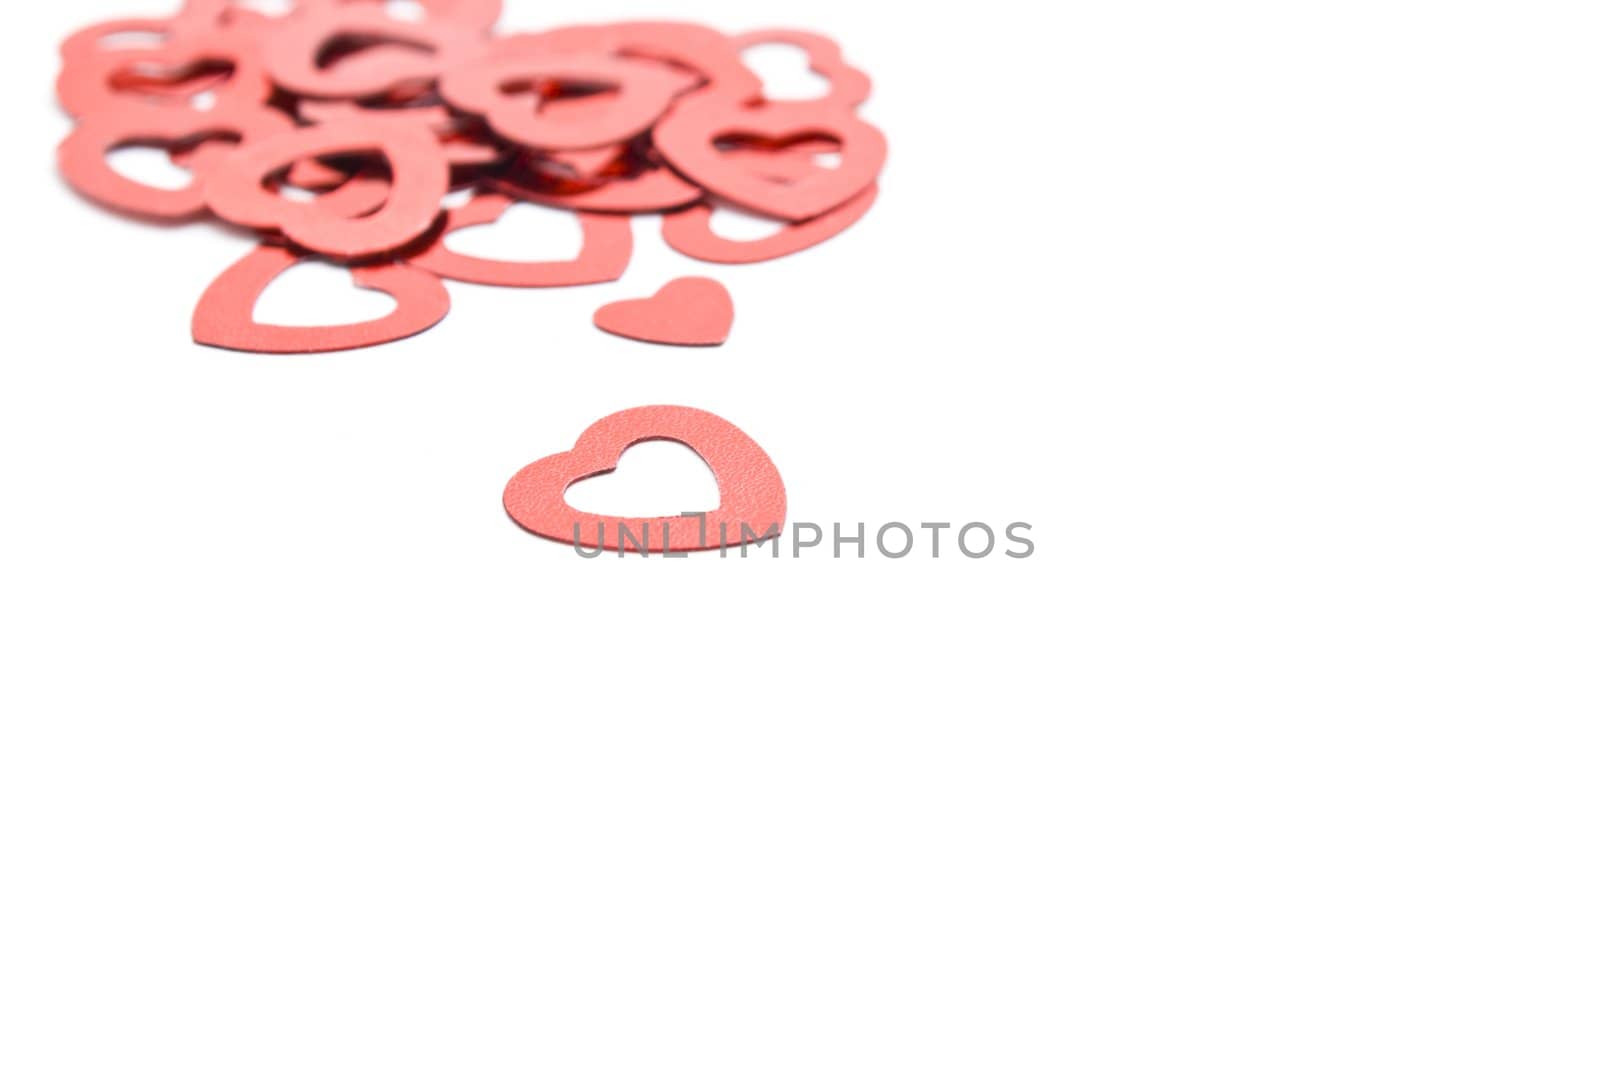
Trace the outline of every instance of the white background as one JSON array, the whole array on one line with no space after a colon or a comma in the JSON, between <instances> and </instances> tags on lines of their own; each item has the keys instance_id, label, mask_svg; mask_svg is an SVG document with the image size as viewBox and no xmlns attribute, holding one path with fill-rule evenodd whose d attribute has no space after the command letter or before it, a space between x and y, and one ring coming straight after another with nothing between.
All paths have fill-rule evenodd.
<instances>
[{"instance_id":1,"label":"white background","mask_svg":"<svg viewBox=\"0 0 1600 1071\"><path fill-rule=\"evenodd\" d=\"M1597 667L1600 221L1600 23L1583 3L1282 2L918 5L683 0L675 6L508 4L507 26L664 14L736 29L795 24L832 33L878 82L868 113L892 141L879 207L835 243L771 265L717 270L739 307L734 339L719 351L658 350L599 334L592 309L704 268L665 252L647 220L630 274L607 288L522 293L451 284L452 315L422 338L362 353L266 358L192 346L192 302L246 243L205 225L163 229L116 218L75 198L53 175L55 41L82 22L149 9L83 0L8 10L5 348L0 383L4 503L0 783L0 1066L21 1071L808 1069L1593 1068L1600 1064ZM703 406L743 426L782 468L795 521L1034 523L1034 559L584 561L506 521L498 499L507 477L612 411L653 402ZM614 478L626 493L693 498L704 477L665 446ZM332 281L331 268L268 296L286 316Z\"/></svg>"}]
</instances>

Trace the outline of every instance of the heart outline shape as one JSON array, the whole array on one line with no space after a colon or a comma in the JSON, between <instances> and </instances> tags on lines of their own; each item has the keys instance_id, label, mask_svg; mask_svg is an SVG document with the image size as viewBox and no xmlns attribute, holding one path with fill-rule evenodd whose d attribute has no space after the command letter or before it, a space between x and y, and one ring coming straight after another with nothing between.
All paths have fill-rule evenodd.
<instances>
[{"instance_id":1,"label":"heart outline shape","mask_svg":"<svg viewBox=\"0 0 1600 1071\"><path fill-rule=\"evenodd\" d=\"M625 300L604 305L594 315L595 326L608 333L633 340L665 345L704 347L722 345L731 331L734 315L733 302L726 288L714 279L696 276L673 279L648 298Z\"/></svg>"},{"instance_id":2,"label":"heart outline shape","mask_svg":"<svg viewBox=\"0 0 1600 1071\"><path fill-rule=\"evenodd\" d=\"M685 407L656 405L626 410L601 419L584 431L571 451L546 457L522 469L508 482L502 502L512 520L529 532L560 543L597 550L623 551L622 527L627 527L646 553L708 550L751 542L743 536L746 526L756 533L756 541L782 530L787 514L787 492L775 463L752 438L731 423L707 411ZM588 514L565 504L565 492L579 481L613 472L626 449L646 441L673 441L690 448L710 467L719 488L720 501L717 510L701 516L629 518Z\"/></svg>"},{"instance_id":3,"label":"heart outline shape","mask_svg":"<svg viewBox=\"0 0 1600 1071\"><path fill-rule=\"evenodd\" d=\"M887 158L887 142L880 130L850 112L805 101L783 101L748 107L725 95L699 93L680 102L654 129L655 145L669 163L689 180L741 207L792 222L802 222L838 208L875 182ZM840 166L836 169L819 168L792 183L777 183L725 156L716 146L719 140L751 135L777 141L821 137L839 143Z\"/></svg>"},{"instance_id":4,"label":"heart outline shape","mask_svg":"<svg viewBox=\"0 0 1600 1071\"><path fill-rule=\"evenodd\" d=\"M762 45L773 44L790 45L806 52L810 71L828 79L830 86L827 96L816 98L815 103L844 108L857 108L869 98L872 86L870 78L865 72L845 61L840 45L831 38L807 31L788 29L769 29L745 32L731 37L731 45L740 52Z\"/></svg>"},{"instance_id":5,"label":"heart outline shape","mask_svg":"<svg viewBox=\"0 0 1600 1071\"><path fill-rule=\"evenodd\" d=\"M278 245L262 244L229 267L209 285L194 309L190 330L195 343L255 353L295 354L339 351L378 345L415 335L439 323L450 309L449 296L442 283L431 273L402 262L351 268L351 274L357 286L386 293L396 301L396 308L383 318L350 324L303 326L264 324L253 319L254 303L277 276L312 256Z\"/></svg>"},{"instance_id":6,"label":"heart outline shape","mask_svg":"<svg viewBox=\"0 0 1600 1071\"><path fill-rule=\"evenodd\" d=\"M207 111L122 104L110 108L79 123L57 148L58 171L71 187L81 195L112 210L153 219L179 221L202 216L207 208L206 188L208 180L238 149L213 145L201 139L224 137L238 138L241 146L260 142L294 130L292 119L269 108L255 107ZM117 148L138 144L159 144L171 147L192 144L177 157L195 176L187 185L174 189L145 185L113 169L106 155Z\"/></svg>"},{"instance_id":7,"label":"heart outline shape","mask_svg":"<svg viewBox=\"0 0 1600 1071\"><path fill-rule=\"evenodd\" d=\"M214 112L266 104L274 89L250 42L235 32L220 32L170 39L159 45L134 49L106 49L67 41L63 46L65 61L55 84L56 96L64 111L75 117L92 116L120 106L197 111L185 97L205 87L215 94ZM119 72L143 65L160 67L179 76L169 79L151 76L152 83L167 87L160 92L143 94L118 88L113 79ZM227 64L231 73L213 85L184 88L183 71L209 62ZM172 96L170 103L155 103L151 96Z\"/></svg>"},{"instance_id":8,"label":"heart outline shape","mask_svg":"<svg viewBox=\"0 0 1600 1071\"><path fill-rule=\"evenodd\" d=\"M410 255L409 262L444 278L483 285L532 288L578 286L614 281L622 276L631 258L633 246L631 221L627 217L576 212L583 236L582 248L577 259L560 261L507 261L471 256L447 248L445 238L456 231L497 221L516 201L505 194L477 192L466 204L449 211L437 237L425 248Z\"/></svg>"},{"instance_id":9,"label":"heart outline shape","mask_svg":"<svg viewBox=\"0 0 1600 1071\"><path fill-rule=\"evenodd\" d=\"M261 56L271 80L281 88L302 97L349 100L379 96L409 83L434 80L439 74L472 56L482 45L471 30L453 22L434 19L412 21L394 18L382 6L335 3L313 6L285 20L263 43ZM328 46L342 39L364 39L411 46L364 53L328 68L317 62Z\"/></svg>"},{"instance_id":10,"label":"heart outline shape","mask_svg":"<svg viewBox=\"0 0 1600 1071\"><path fill-rule=\"evenodd\" d=\"M441 213L441 201L449 187L449 167L440 144L430 132L415 124L374 124L361 119L349 119L294 129L238 149L207 175L204 189L207 205L220 217L243 226L279 230L294 243L316 252L351 259L394 251L428 232ZM291 202L262 185L271 174L307 157L378 152L389 160L392 179L388 196L381 209L367 216L346 218L311 203Z\"/></svg>"},{"instance_id":11,"label":"heart outline shape","mask_svg":"<svg viewBox=\"0 0 1600 1071\"><path fill-rule=\"evenodd\" d=\"M452 107L482 117L498 135L525 147L548 151L584 150L620 144L652 128L680 93L692 85L683 75L661 64L604 55L557 53L462 65L444 73L439 82L439 93ZM602 85L617 91L601 105L573 109L577 118L554 118L530 109L519 96L504 91L506 85L523 82Z\"/></svg>"},{"instance_id":12,"label":"heart outline shape","mask_svg":"<svg viewBox=\"0 0 1600 1071\"><path fill-rule=\"evenodd\" d=\"M811 248L845 231L864 216L875 202L879 188L874 184L865 191L831 212L800 223L788 223L777 233L756 240L734 240L716 234L711 228L714 206L701 203L663 217L661 233L664 241L677 252L707 262L727 264L746 264L776 259Z\"/></svg>"}]
</instances>

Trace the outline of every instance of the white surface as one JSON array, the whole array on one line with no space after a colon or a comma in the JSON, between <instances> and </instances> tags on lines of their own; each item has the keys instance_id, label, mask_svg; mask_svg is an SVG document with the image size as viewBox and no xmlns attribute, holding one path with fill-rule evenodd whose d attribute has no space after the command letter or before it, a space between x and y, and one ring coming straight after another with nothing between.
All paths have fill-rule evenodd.
<instances>
[{"instance_id":1,"label":"white surface","mask_svg":"<svg viewBox=\"0 0 1600 1071\"><path fill-rule=\"evenodd\" d=\"M80 22L143 10L107 0L8 12L8 349L0 370L5 502L0 754L0 1065L15 1071L585 1069L1593 1069L1600 1060L1596 608L1600 585L1596 19L1583 3L1002 3L918 10L857 2L510 5L509 25L667 13L735 28L794 23L832 32L878 80L870 111L893 145L880 206L838 242L770 266L717 270L739 306L733 341L718 352L668 353L600 335L592 309L698 267L666 253L644 222L636 265L616 286L533 294L451 285L454 311L439 329L392 348L315 358L254 357L192 347L186 333L194 297L245 245L206 226L161 230L114 218L75 199L52 176L54 41ZM506 478L608 413L645 402L701 405L742 425L780 462L796 521L1032 521L1040 550L1032 560L590 562L519 532L498 504Z\"/></svg>"}]
</instances>

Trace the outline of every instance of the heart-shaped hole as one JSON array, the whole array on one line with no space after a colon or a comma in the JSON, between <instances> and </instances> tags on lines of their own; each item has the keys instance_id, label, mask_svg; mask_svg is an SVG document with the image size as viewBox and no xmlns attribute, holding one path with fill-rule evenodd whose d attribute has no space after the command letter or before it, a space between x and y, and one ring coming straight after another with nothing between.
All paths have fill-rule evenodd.
<instances>
[{"instance_id":1,"label":"heart-shaped hole","mask_svg":"<svg viewBox=\"0 0 1600 1071\"><path fill-rule=\"evenodd\" d=\"M497 88L501 95L523 101L536 113L544 117L579 119L588 111L609 107L612 101L620 95L620 87L615 84L538 79L517 78L502 82Z\"/></svg>"},{"instance_id":2,"label":"heart-shaped hole","mask_svg":"<svg viewBox=\"0 0 1600 1071\"><path fill-rule=\"evenodd\" d=\"M810 59L804 49L786 43L766 43L751 46L741 53L744 63L761 79L764 97L769 100L813 100L826 96L832 87L830 81L810 69Z\"/></svg>"},{"instance_id":3,"label":"heart-shaped hole","mask_svg":"<svg viewBox=\"0 0 1600 1071\"><path fill-rule=\"evenodd\" d=\"M463 228L445 237L445 248L463 255L510 262L576 260L582 252L584 242L581 224L574 212L520 202L513 205L496 221Z\"/></svg>"},{"instance_id":4,"label":"heart-shaped hole","mask_svg":"<svg viewBox=\"0 0 1600 1071\"><path fill-rule=\"evenodd\" d=\"M657 440L639 443L624 452L614 472L590 477L570 486L564 500L574 509L601 516L649 518L678 516L690 512L715 512L720 506L720 495L713 472L696 452L678 442Z\"/></svg>"},{"instance_id":5,"label":"heart-shaped hole","mask_svg":"<svg viewBox=\"0 0 1600 1071\"><path fill-rule=\"evenodd\" d=\"M354 57L382 50L399 50L414 55L429 56L434 54L434 50L424 43L393 36L374 34L337 34L326 40L315 56L315 64L318 69L325 70L349 61Z\"/></svg>"},{"instance_id":6,"label":"heart-shaped hole","mask_svg":"<svg viewBox=\"0 0 1600 1071\"><path fill-rule=\"evenodd\" d=\"M427 10L424 5L416 0L387 0L384 7L387 16L397 21L419 23L424 21L427 17Z\"/></svg>"},{"instance_id":7,"label":"heart-shaped hole","mask_svg":"<svg viewBox=\"0 0 1600 1071\"><path fill-rule=\"evenodd\" d=\"M150 31L128 30L112 33L98 39L95 46L101 51L122 50L143 50L157 48L165 44L169 37L165 33Z\"/></svg>"},{"instance_id":8,"label":"heart-shaped hole","mask_svg":"<svg viewBox=\"0 0 1600 1071\"><path fill-rule=\"evenodd\" d=\"M733 241L758 241L772 236L784 230L786 226L784 222L747 212L729 205L717 203L710 219L710 229L718 236Z\"/></svg>"},{"instance_id":9,"label":"heart-shaped hole","mask_svg":"<svg viewBox=\"0 0 1600 1071\"><path fill-rule=\"evenodd\" d=\"M314 326L363 322L382 318L392 312L397 304L393 298L382 292L357 288L347 269L316 261L306 261L294 265L275 278L258 297L254 308L253 317L258 323L282 326Z\"/></svg>"},{"instance_id":10,"label":"heart-shaped hole","mask_svg":"<svg viewBox=\"0 0 1600 1071\"><path fill-rule=\"evenodd\" d=\"M185 102L198 110L208 110L215 103L215 91L233 77L236 69L232 63L220 60L201 60L175 68L152 64L134 64L113 73L107 81L116 92L163 103Z\"/></svg>"},{"instance_id":11,"label":"heart-shaped hole","mask_svg":"<svg viewBox=\"0 0 1600 1071\"><path fill-rule=\"evenodd\" d=\"M136 144L112 149L106 155L107 161L113 170L132 181L155 189L172 190L184 189L192 183L194 177L190 171L174 162L168 149L159 146Z\"/></svg>"},{"instance_id":12,"label":"heart-shaped hole","mask_svg":"<svg viewBox=\"0 0 1600 1071\"><path fill-rule=\"evenodd\" d=\"M838 138L825 134L803 133L779 139L736 133L717 138L714 144L719 151L736 159L752 172L778 185L787 185L800 181L819 168L835 170L842 165L842 146Z\"/></svg>"}]
</instances>

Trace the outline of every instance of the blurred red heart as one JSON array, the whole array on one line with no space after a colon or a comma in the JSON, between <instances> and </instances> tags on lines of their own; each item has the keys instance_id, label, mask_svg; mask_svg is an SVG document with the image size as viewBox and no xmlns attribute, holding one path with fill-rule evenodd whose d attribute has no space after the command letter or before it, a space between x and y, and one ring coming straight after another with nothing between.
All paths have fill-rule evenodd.
<instances>
[{"instance_id":1,"label":"blurred red heart","mask_svg":"<svg viewBox=\"0 0 1600 1071\"><path fill-rule=\"evenodd\" d=\"M747 108L728 96L700 93L680 102L654 129L655 145L672 166L709 192L757 212L796 222L816 217L843 205L875 182L887 157L887 143L881 132L849 111L805 101L775 102ZM838 168L817 168L792 182L777 182L719 151L718 141L754 137L780 143L820 138L837 142L840 161Z\"/></svg>"}]
</instances>

